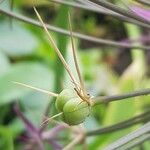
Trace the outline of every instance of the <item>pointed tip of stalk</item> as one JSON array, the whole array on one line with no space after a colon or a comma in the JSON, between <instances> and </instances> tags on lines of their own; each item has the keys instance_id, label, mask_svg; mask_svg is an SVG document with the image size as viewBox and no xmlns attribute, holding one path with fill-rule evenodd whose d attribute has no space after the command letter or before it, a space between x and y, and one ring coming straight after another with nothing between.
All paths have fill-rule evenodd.
<instances>
[{"instance_id":1,"label":"pointed tip of stalk","mask_svg":"<svg viewBox=\"0 0 150 150\"><path fill-rule=\"evenodd\" d=\"M62 112L60 113L59 113L53 116L48 118L41 123L40 127L44 126L42 125L47 125L49 122L50 121L55 118L62 115L64 113Z\"/></svg>"},{"instance_id":2,"label":"pointed tip of stalk","mask_svg":"<svg viewBox=\"0 0 150 150\"><path fill-rule=\"evenodd\" d=\"M77 55L74 42L73 37L72 27L71 20L71 15L69 11L68 14L69 28L70 33L72 48L73 58L75 66L76 71L80 82L80 86L82 90L84 95L87 95L86 89L84 83L81 73L78 62L77 57Z\"/></svg>"},{"instance_id":3,"label":"pointed tip of stalk","mask_svg":"<svg viewBox=\"0 0 150 150\"><path fill-rule=\"evenodd\" d=\"M41 89L27 84L21 83L20 82L12 81L12 83L19 85L24 87L29 88L33 90L35 90L42 93L47 94L51 96L56 97L58 96L58 94L51 92L50 92L46 90Z\"/></svg>"},{"instance_id":4,"label":"pointed tip of stalk","mask_svg":"<svg viewBox=\"0 0 150 150\"><path fill-rule=\"evenodd\" d=\"M43 27L43 28L45 32L48 37L49 42L51 43L54 49L61 61L68 73L72 81L74 81L76 83L75 77L74 77L73 73L72 73L70 68L63 56L60 51L52 37L47 28L47 27L43 21L40 15L36 9L37 8L33 7L34 10L38 18L38 19Z\"/></svg>"},{"instance_id":5,"label":"pointed tip of stalk","mask_svg":"<svg viewBox=\"0 0 150 150\"><path fill-rule=\"evenodd\" d=\"M33 6L34 11L37 11L35 6Z\"/></svg>"}]
</instances>

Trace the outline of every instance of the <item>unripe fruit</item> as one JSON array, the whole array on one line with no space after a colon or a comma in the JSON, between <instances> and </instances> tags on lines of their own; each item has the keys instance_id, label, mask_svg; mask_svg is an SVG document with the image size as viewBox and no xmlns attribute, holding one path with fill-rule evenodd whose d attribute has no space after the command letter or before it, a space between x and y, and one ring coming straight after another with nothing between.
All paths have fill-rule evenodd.
<instances>
[{"instance_id":1,"label":"unripe fruit","mask_svg":"<svg viewBox=\"0 0 150 150\"><path fill-rule=\"evenodd\" d=\"M83 120L87 119L85 118L89 116L91 107L88 104L88 103L77 97L78 98L73 98L66 102L63 108L63 112L64 120L67 124L72 125L77 125L83 122L85 121Z\"/></svg>"},{"instance_id":2,"label":"unripe fruit","mask_svg":"<svg viewBox=\"0 0 150 150\"><path fill-rule=\"evenodd\" d=\"M68 89L64 89L58 96L55 103L56 108L61 112L63 112L63 108L66 102L70 100L72 98L76 97L77 96L74 90Z\"/></svg>"}]
</instances>

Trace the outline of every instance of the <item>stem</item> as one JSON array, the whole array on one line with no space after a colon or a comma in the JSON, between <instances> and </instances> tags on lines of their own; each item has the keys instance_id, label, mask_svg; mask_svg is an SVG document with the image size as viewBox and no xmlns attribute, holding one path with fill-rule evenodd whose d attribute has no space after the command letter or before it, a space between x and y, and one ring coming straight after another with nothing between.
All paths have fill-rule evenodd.
<instances>
[{"instance_id":1,"label":"stem","mask_svg":"<svg viewBox=\"0 0 150 150\"><path fill-rule=\"evenodd\" d=\"M74 83L77 83L73 74L71 71L71 70L64 58L56 44L48 30L43 21L41 17L35 7L34 6L34 10L36 14L44 29L44 30L48 37L49 41L52 45L54 49L61 61L69 75L71 79Z\"/></svg>"},{"instance_id":2,"label":"stem","mask_svg":"<svg viewBox=\"0 0 150 150\"><path fill-rule=\"evenodd\" d=\"M95 3L89 2L87 3L86 1L78 0L77 1L84 3L84 4L94 6L93 11L98 13L102 13L106 15L108 15L114 17L118 19L120 19L127 22L132 23L136 25L138 25L142 27L149 28L149 25L146 24L142 22L140 22L131 18L125 16L119 13L117 13L113 11L106 8L103 8L102 6L94 4ZM107 10L105 11L107 12L102 12L101 8L102 10L102 8ZM97 10L98 8L98 12Z\"/></svg>"},{"instance_id":3,"label":"stem","mask_svg":"<svg viewBox=\"0 0 150 150\"><path fill-rule=\"evenodd\" d=\"M132 141L132 143L127 146L126 146L124 150L130 150L134 148L139 145L140 145L146 141L150 139L150 134L145 134L147 135L144 135L138 138L134 141Z\"/></svg>"},{"instance_id":4,"label":"stem","mask_svg":"<svg viewBox=\"0 0 150 150\"><path fill-rule=\"evenodd\" d=\"M46 124L48 124L49 121L55 118L57 118L57 117L62 115L64 113L62 112L60 113L59 113L47 119L42 122L41 127Z\"/></svg>"},{"instance_id":5,"label":"stem","mask_svg":"<svg viewBox=\"0 0 150 150\"><path fill-rule=\"evenodd\" d=\"M115 142L111 144L105 148L103 149L106 150L112 150L121 149L121 147L125 145L126 144L127 144L133 140L135 140L135 139L140 137L150 132L150 122L147 123L140 128L136 130L121 138Z\"/></svg>"},{"instance_id":6,"label":"stem","mask_svg":"<svg viewBox=\"0 0 150 150\"><path fill-rule=\"evenodd\" d=\"M145 89L143 90L136 91L129 93L120 95L116 95L101 97L97 97L91 99L95 100L93 102L94 107L96 105L99 105L105 103L109 103L113 101L117 101L129 98L134 97L145 95L146 95L150 94L150 89Z\"/></svg>"},{"instance_id":7,"label":"stem","mask_svg":"<svg viewBox=\"0 0 150 150\"><path fill-rule=\"evenodd\" d=\"M14 84L20 85L34 90L47 94L51 96L56 97L58 96L58 94L51 92L49 92L49 91L38 88L25 84L19 82L15 82L13 81Z\"/></svg>"},{"instance_id":8,"label":"stem","mask_svg":"<svg viewBox=\"0 0 150 150\"><path fill-rule=\"evenodd\" d=\"M136 20L130 18L122 15L120 14L105 8L98 6L100 7L96 7L92 5L88 5L87 2L86 2L82 0L75 0L80 2L81 3L67 1L61 0L51 0L48 2L52 2L60 4L67 5L73 7L82 9L92 11L98 13L105 14L103 15L108 15L114 17L118 19L120 19L124 21L132 23L138 25L142 27L147 27L147 25L142 22L140 22Z\"/></svg>"},{"instance_id":9,"label":"stem","mask_svg":"<svg viewBox=\"0 0 150 150\"><path fill-rule=\"evenodd\" d=\"M87 2L96 4L104 7L108 9L123 15L130 18L134 19L143 23L147 24L149 27L150 29L150 21L146 20L142 18L127 10L121 8L116 5L113 4L109 2L107 2L103 0L86 0Z\"/></svg>"},{"instance_id":10,"label":"stem","mask_svg":"<svg viewBox=\"0 0 150 150\"><path fill-rule=\"evenodd\" d=\"M9 8L12 12L13 11L14 1L15 0L9 0ZM10 28L12 29L13 24L13 20L10 16L9 23L10 21Z\"/></svg>"},{"instance_id":11,"label":"stem","mask_svg":"<svg viewBox=\"0 0 150 150\"><path fill-rule=\"evenodd\" d=\"M80 83L81 88L83 91L84 95L86 95L86 91L83 79L81 73L80 69L78 64L76 51L74 42L73 37L72 31L71 18L70 13L68 13L69 24L70 32L71 41L72 47L73 56L76 70L77 72Z\"/></svg>"},{"instance_id":12,"label":"stem","mask_svg":"<svg viewBox=\"0 0 150 150\"><path fill-rule=\"evenodd\" d=\"M146 0L137 0L138 2L148 6L150 6L150 2Z\"/></svg>"},{"instance_id":13,"label":"stem","mask_svg":"<svg viewBox=\"0 0 150 150\"><path fill-rule=\"evenodd\" d=\"M53 67L54 69L54 77L55 75L54 84L54 91L57 91L59 94L62 90L63 86L62 82L64 77L65 69L63 66L63 65L58 57L56 57L54 63ZM58 11L60 12L56 15L55 24L56 25L62 28L67 29L68 25L67 18L67 13L69 10L69 8L64 6L60 6ZM57 47L61 50L61 54L62 54L65 59L67 54L67 49L68 39L67 37L56 33L56 37ZM54 106L54 101L51 101L53 102L49 104L46 111L45 116L48 116L48 112L51 111L52 114L56 114L57 112L55 107Z\"/></svg>"},{"instance_id":14,"label":"stem","mask_svg":"<svg viewBox=\"0 0 150 150\"><path fill-rule=\"evenodd\" d=\"M126 17L122 15L107 9L99 6L100 7L95 7L92 5L88 5L85 1L81 0L76 0L78 1L82 3L82 4L75 2L66 1L62 0L53 0L49 1L52 2L56 3L70 6L76 8L78 8L86 10L91 11L102 14L111 16L125 21L128 22L135 24L140 26L147 27L147 25L143 23L137 21L130 18Z\"/></svg>"},{"instance_id":15,"label":"stem","mask_svg":"<svg viewBox=\"0 0 150 150\"><path fill-rule=\"evenodd\" d=\"M148 50L150 49L150 46L139 46L133 45L126 43L118 42L110 40L102 39L91 36L90 36L76 32L73 32L73 36L84 40L90 41L92 42L101 44L109 46L118 47L133 48L141 50L141 49ZM15 19L31 24L36 26L39 27L43 28L43 27L40 23L40 22L25 16L21 15L8 11L4 10L0 8L0 13L4 14L4 15L13 17ZM61 28L46 24L47 29L66 35L70 36L70 32L67 30L65 30Z\"/></svg>"},{"instance_id":16,"label":"stem","mask_svg":"<svg viewBox=\"0 0 150 150\"><path fill-rule=\"evenodd\" d=\"M27 130L29 131L27 132L31 134L31 140L33 138L35 141L37 145L38 143L39 149L40 150L44 150L44 145L40 136L38 129L26 118L20 110L18 105L16 104L14 108L15 111L18 116L22 120L25 125Z\"/></svg>"},{"instance_id":17,"label":"stem","mask_svg":"<svg viewBox=\"0 0 150 150\"><path fill-rule=\"evenodd\" d=\"M74 146L80 142L81 142L84 136L81 134L79 135L71 142L65 147L64 146L63 150L69 150L73 149Z\"/></svg>"},{"instance_id":18,"label":"stem","mask_svg":"<svg viewBox=\"0 0 150 150\"><path fill-rule=\"evenodd\" d=\"M123 129L130 127L139 123L141 123L149 120L150 118L150 111L146 111L148 112L145 112L141 114L129 119L113 125L106 127L98 129L92 131L88 131L86 134L87 136L91 136L100 135L113 132Z\"/></svg>"}]
</instances>

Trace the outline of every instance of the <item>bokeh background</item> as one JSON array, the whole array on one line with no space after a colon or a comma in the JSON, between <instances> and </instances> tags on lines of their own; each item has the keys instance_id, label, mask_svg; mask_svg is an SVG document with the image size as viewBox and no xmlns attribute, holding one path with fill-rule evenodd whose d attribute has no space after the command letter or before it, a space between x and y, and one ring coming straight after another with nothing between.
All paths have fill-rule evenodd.
<instances>
[{"instance_id":1,"label":"bokeh background","mask_svg":"<svg viewBox=\"0 0 150 150\"><path fill-rule=\"evenodd\" d=\"M16 85L11 81L15 81L28 84L39 88L58 93L64 88L73 86L70 79L52 47L51 46L43 29L31 24L20 21L0 11L0 150L17 150L26 148L27 142L22 138L26 133L27 128L24 122L18 116L15 110L16 105L20 105L20 111L27 117L29 121L37 127L39 127L47 107L51 116L56 114L54 99L42 93L34 91L30 89ZM87 89L90 94L94 96L101 96L125 93L150 87L150 52L143 49L129 48L124 47L112 46L108 43L104 44L93 42L78 38L74 38L75 46L77 50L79 63L85 83ZM28 17L37 20L37 18L33 9L34 4L45 22L53 26L68 30L68 12L71 13L72 26L74 31L102 39L107 39L123 43L131 44L139 46L150 44L150 33L149 29L123 21L113 16L82 9L81 8L71 7L48 0L40 0L36 1L28 0L24 1L16 0L11 1L5 0L0 3L0 9L10 12ZM97 106L92 109L92 114L84 123L86 131L114 124L130 118L148 110L150 105L150 96L142 96L135 98L130 98L126 100ZM100 135L87 138L88 149L101 149L121 137L141 126L141 124L119 131ZM70 66L72 71L76 74L72 55L70 37L57 32L51 32L51 33L63 55ZM65 146L70 140L71 134L65 130L57 137L66 137L60 143ZM135 148L135 150L149 150L150 145L149 141ZM123 8L128 9L121 0L112 0L109 1ZM134 5L139 6L143 9L149 9L143 4L138 4L128 0L128 6ZM45 149L56 149L49 144ZM49 125L49 129L52 129L54 125ZM74 149L81 149L81 146L78 146Z\"/></svg>"}]
</instances>

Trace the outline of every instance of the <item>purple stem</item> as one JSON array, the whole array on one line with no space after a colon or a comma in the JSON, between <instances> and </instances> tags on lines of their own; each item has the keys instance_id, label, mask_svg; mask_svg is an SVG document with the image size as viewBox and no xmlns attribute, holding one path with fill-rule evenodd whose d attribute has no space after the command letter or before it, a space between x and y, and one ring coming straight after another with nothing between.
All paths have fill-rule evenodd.
<instances>
[{"instance_id":1,"label":"purple stem","mask_svg":"<svg viewBox=\"0 0 150 150\"><path fill-rule=\"evenodd\" d=\"M52 146L54 150L62 150L63 148L59 143L54 140L50 140L49 142Z\"/></svg>"},{"instance_id":2,"label":"purple stem","mask_svg":"<svg viewBox=\"0 0 150 150\"><path fill-rule=\"evenodd\" d=\"M18 105L16 104L14 107L14 109L17 115L18 115L25 125L25 126L27 130L29 134L30 132L31 137L38 143L39 147L40 150L44 150L44 146L41 139L41 135L38 129L28 120L20 110Z\"/></svg>"},{"instance_id":3,"label":"purple stem","mask_svg":"<svg viewBox=\"0 0 150 150\"><path fill-rule=\"evenodd\" d=\"M46 131L42 133L42 139L46 140L53 139L55 137L56 137L57 134L61 131L66 128L65 125L61 124L63 125L59 125L55 127L49 131Z\"/></svg>"},{"instance_id":4,"label":"purple stem","mask_svg":"<svg viewBox=\"0 0 150 150\"><path fill-rule=\"evenodd\" d=\"M18 115L25 125L26 129L30 132L28 133L35 134L36 133L37 135L38 129L28 120L20 110L18 106L16 105L15 104L14 109L15 111L17 115Z\"/></svg>"},{"instance_id":5,"label":"purple stem","mask_svg":"<svg viewBox=\"0 0 150 150\"><path fill-rule=\"evenodd\" d=\"M125 39L120 42L122 43L132 43L139 42L146 43L150 42L150 35L146 35L142 36L140 38L136 39Z\"/></svg>"},{"instance_id":6,"label":"purple stem","mask_svg":"<svg viewBox=\"0 0 150 150\"><path fill-rule=\"evenodd\" d=\"M146 20L150 21L150 9L148 9L141 7L137 6L133 5L135 6L131 6L130 9L137 15L145 19Z\"/></svg>"}]
</instances>

